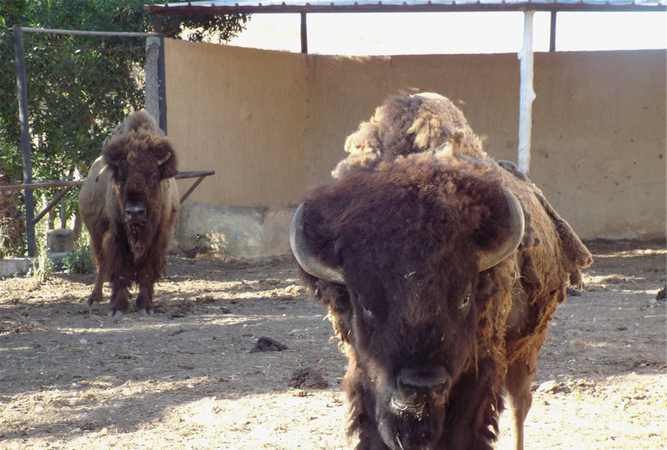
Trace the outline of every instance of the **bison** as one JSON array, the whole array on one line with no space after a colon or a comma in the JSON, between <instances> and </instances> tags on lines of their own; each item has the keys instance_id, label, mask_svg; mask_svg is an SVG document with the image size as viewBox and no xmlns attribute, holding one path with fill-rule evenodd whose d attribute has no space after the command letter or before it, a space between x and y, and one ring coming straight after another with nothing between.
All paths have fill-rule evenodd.
<instances>
[{"instance_id":1,"label":"bison","mask_svg":"<svg viewBox=\"0 0 667 450\"><path fill-rule=\"evenodd\" d=\"M140 285L136 303L137 311L143 315L154 315L153 292L154 284L163 273L166 266L166 255L180 207L178 190L174 177L177 173L177 157L172 145L146 111L136 111L127 117L104 147L101 156L94 162L82 187L79 198L79 209L90 236L92 251L97 263L97 275L95 285L87 303L91 306L101 301L103 285L107 276L111 284L110 311L108 316L119 316L128 310L129 287L134 283Z\"/></svg>"},{"instance_id":2,"label":"bison","mask_svg":"<svg viewBox=\"0 0 667 450\"><path fill-rule=\"evenodd\" d=\"M499 415L504 408L503 398L506 393L513 409L516 450L523 450L523 425L532 401L530 384L536 371L536 362L556 306L565 301L567 284L581 285L580 269L591 265L591 255L567 223L552 208L536 186L510 162L498 163L486 155L462 114L448 99L435 94L399 95L388 100L345 144L350 155L336 167L334 183L316 188L297 209L290 228L290 244L300 267L300 278L312 297L326 306L349 363L344 385L349 405L348 435L358 437L357 450L490 450L497 437Z\"/></svg>"}]
</instances>

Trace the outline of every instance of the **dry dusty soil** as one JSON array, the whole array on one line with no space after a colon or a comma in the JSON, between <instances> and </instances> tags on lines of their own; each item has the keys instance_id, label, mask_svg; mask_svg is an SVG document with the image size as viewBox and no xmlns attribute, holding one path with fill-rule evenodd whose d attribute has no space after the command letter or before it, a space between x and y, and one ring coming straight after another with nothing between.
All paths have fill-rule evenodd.
<instances>
[{"instance_id":1,"label":"dry dusty soil","mask_svg":"<svg viewBox=\"0 0 667 450\"><path fill-rule=\"evenodd\" d=\"M325 309L309 303L295 279L294 261L287 258L256 263L226 262L217 259L169 257L169 276L157 286L157 315L145 319L133 311L116 320L107 317L108 302L90 312L84 301L91 289L94 277L56 273L46 284L20 277L0 280L0 449L6 449L316 449L350 449L344 433L346 405L341 386L347 360L339 353ZM665 242L600 242L588 242L596 261L585 275L586 291L572 296L558 310L535 377L533 408L527 419L527 449L633 449L655 450L667 448L666 302L655 298L665 284ZM251 352L260 337L269 337L288 347L283 351ZM504 415L498 449L512 449L508 415ZM295 380L294 371L310 367L320 373L323 379L310 378Z\"/></svg>"}]
</instances>

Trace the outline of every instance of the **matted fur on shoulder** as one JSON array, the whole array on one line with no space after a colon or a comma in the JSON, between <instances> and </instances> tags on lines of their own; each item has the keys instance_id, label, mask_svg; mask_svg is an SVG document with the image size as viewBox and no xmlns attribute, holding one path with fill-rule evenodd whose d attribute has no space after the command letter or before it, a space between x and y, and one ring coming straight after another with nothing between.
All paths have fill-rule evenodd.
<instances>
[{"instance_id":1,"label":"matted fur on shoulder","mask_svg":"<svg viewBox=\"0 0 667 450\"><path fill-rule=\"evenodd\" d=\"M142 133L149 134L156 136L165 136L164 132L159 127L152 116L146 110L138 110L127 117L125 121L114 129L113 135L119 135L134 131Z\"/></svg>"},{"instance_id":2,"label":"matted fur on shoulder","mask_svg":"<svg viewBox=\"0 0 667 450\"><path fill-rule=\"evenodd\" d=\"M390 161L399 156L431 150L480 158L486 157L479 140L470 127L463 114L450 100L437 94L429 93L421 93L412 95L401 93L391 97L377 109L369 121L361 123L357 131L348 137L344 148L349 155L337 165L332 174L335 178L339 178L351 168L355 166L374 167L382 161Z\"/></svg>"}]
</instances>

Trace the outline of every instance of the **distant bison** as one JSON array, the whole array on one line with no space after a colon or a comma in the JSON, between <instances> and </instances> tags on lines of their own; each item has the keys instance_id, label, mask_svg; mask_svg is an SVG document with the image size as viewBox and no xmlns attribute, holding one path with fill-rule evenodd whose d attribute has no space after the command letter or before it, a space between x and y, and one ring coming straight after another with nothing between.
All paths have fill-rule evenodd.
<instances>
[{"instance_id":1,"label":"distant bison","mask_svg":"<svg viewBox=\"0 0 667 450\"><path fill-rule=\"evenodd\" d=\"M172 235L172 231L180 208L178 190L174 177L177 173L177 158L171 144L147 112L137 111L130 115L104 146L102 154L94 163L82 187L79 199L79 210L90 233L92 249L97 262L97 277L93 291L88 300L89 306L101 301L103 284L107 276L111 283L110 316L116 316L126 312L128 308L129 286L134 283L140 285L135 307L143 315L154 314L153 295L153 285L166 268L166 254Z\"/></svg>"},{"instance_id":2,"label":"distant bison","mask_svg":"<svg viewBox=\"0 0 667 450\"><path fill-rule=\"evenodd\" d=\"M312 296L328 307L335 330L350 361L344 384L349 403L349 434L359 436L358 450L489 450L497 437L499 413L503 410L503 393L507 393L514 411L516 449L523 449L523 425L532 401L530 388L539 352L556 306L565 301L568 282L581 285L580 269L593 262L587 249L526 176L510 163L498 164L487 156L459 110L447 99L435 94L397 95L377 110L375 116L347 140L348 158L339 164L334 174L340 180L316 189L296 211L290 231L291 246L303 271L300 275Z\"/></svg>"}]
</instances>

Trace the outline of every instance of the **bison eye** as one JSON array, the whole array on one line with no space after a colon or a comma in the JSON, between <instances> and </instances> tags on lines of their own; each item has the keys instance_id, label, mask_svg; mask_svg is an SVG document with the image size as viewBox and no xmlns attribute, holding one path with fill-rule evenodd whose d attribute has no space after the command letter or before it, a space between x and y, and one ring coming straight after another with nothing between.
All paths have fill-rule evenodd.
<instances>
[{"instance_id":1,"label":"bison eye","mask_svg":"<svg viewBox=\"0 0 667 450\"><path fill-rule=\"evenodd\" d=\"M470 304L470 301L472 294L471 290L472 289L468 288L462 298L461 302L458 309L463 311L467 310Z\"/></svg>"}]
</instances>

